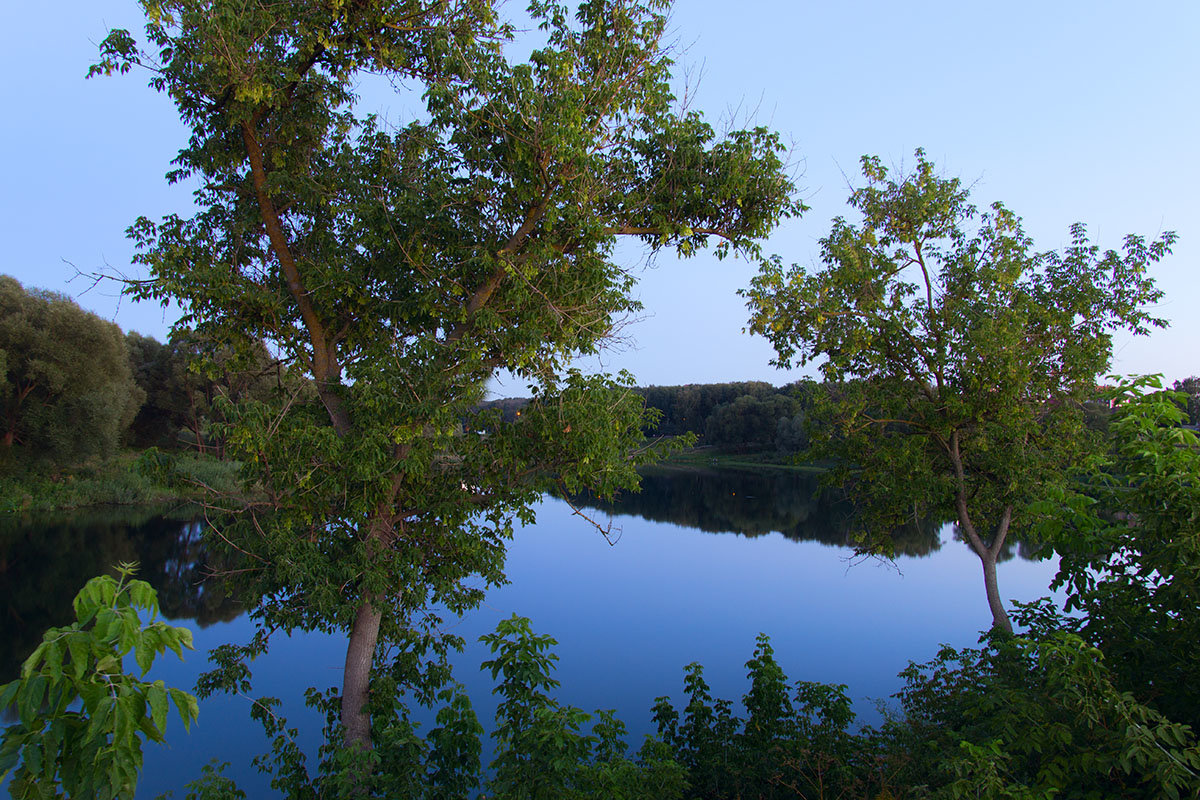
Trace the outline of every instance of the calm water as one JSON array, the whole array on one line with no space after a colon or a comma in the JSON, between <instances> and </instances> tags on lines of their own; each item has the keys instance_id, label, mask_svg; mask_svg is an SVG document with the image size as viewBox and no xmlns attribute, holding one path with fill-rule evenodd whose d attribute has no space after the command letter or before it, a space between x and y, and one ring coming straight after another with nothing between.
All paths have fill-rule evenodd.
<instances>
[{"instance_id":1,"label":"calm water","mask_svg":"<svg viewBox=\"0 0 1200 800\"><path fill-rule=\"evenodd\" d=\"M932 659L939 644L970 645L990 622L977 558L946 529L911 532L898 539L895 563L856 559L845 543L846 508L814 496L812 484L792 474L762 475L648 475L643 493L614 506L585 508L594 519L613 518L616 543L612 546L563 499L544 500L535 525L519 530L508 552L509 585L492 590L482 607L454 625L470 643L515 612L531 618L536 631L558 638L560 699L586 709L616 708L636 741L652 730L650 707L656 695L682 696L682 667L700 661L715 695L737 699L746 690L744 666L760 630L771 635L778 659L790 678L846 683L864 721L878 720L873 699L885 699L901 686L896 674L910 661ZM142 576L158 588L165 616L194 629L197 649L183 663L169 655L152 675L188 689L205 666L207 649L229 641L245 641L253 630L236 603L198 582L205 563L198 522L138 512L0 520L0 683L9 680L46 627L70 621L70 599L87 578L120 560L141 562ZM232 762L231 771L252 797L270 796L266 780L249 766L250 757L268 748L247 716L245 699L222 697L202 703L200 720L188 736L175 718L168 732L169 747L148 746L139 799L182 787L209 759ZM255 693L276 695L314 753L320 724L298 701L306 687L339 685L345 641L317 634L276 641L269 656L254 663ZM1029 600L1046 594L1055 563L1012 558L999 566L1001 589L1009 599ZM477 668L485 653L475 644L457 659L456 678L467 685L485 727L494 711L490 683Z\"/></svg>"}]
</instances>

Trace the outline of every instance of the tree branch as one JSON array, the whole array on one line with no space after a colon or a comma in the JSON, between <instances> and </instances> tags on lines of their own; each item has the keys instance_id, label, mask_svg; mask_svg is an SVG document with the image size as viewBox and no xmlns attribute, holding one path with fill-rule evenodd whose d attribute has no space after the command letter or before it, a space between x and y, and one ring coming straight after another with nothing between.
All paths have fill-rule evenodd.
<instances>
[{"instance_id":1,"label":"tree branch","mask_svg":"<svg viewBox=\"0 0 1200 800\"><path fill-rule=\"evenodd\" d=\"M352 428L349 414L335 388L340 382L340 370L335 353L328 343L328 332L317 314L302 280L279 215L269 195L267 175L261 146L253 129L252 120L244 120L240 126L251 168L251 173L261 217L290 293L296 302L313 349L312 371L318 393L329 414L331 422L338 435L344 437Z\"/></svg>"}]
</instances>

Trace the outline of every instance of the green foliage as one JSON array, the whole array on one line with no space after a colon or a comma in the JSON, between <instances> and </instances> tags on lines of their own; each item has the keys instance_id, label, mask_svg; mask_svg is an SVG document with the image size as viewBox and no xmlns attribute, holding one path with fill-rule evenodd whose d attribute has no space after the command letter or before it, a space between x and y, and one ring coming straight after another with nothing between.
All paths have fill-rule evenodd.
<instances>
[{"instance_id":1,"label":"green foliage","mask_svg":"<svg viewBox=\"0 0 1200 800\"><path fill-rule=\"evenodd\" d=\"M1039 508L1046 516L1042 532L1062 555L1054 586L1067 589L1067 609L1077 616L1061 621L1103 651L1118 686L1172 719L1200 726L1200 692L1194 675L1200 660L1200 621L1195 613L1200 597L1200 442L1193 431L1183 428L1186 394L1163 390L1159 376L1122 381L1112 391L1116 406L1109 424L1112 450L1085 466L1081 484L1060 493Z\"/></svg>"},{"instance_id":2,"label":"green foliage","mask_svg":"<svg viewBox=\"0 0 1200 800\"><path fill-rule=\"evenodd\" d=\"M581 732L594 717L576 708L562 705L548 694L560 684L551 675L556 657L549 649L556 643L551 637L533 634L528 620L515 616L498 624L496 631L481 638L496 656L481 666L500 682L494 691L501 699L496 712L496 755L491 764L492 776L488 783L487 796L507 800L552 800L556 798L678 798L683 788L682 771L651 742L643 750L640 764L627 759L623 724L609 711L597 711L591 734Z\"/></svg>"},{"instance_id":3,"label":"green foliage","mask_svg":"<svg viewBox=\"0 0 1200 800\"><path fill-rule=\"evenodd\" d=\"M784 426L785 441L794 443L793 419L799 415L799 403L792 398L778 394L761 399L750 395L742 396L730 403L718 406L707 419L705 427L705 443L722 447L775 448L780 427Z\"/></svg>"},{"instance_id":4,"label":"green foliage","mask_svg":"<svg viewBox=\"0 0 1200 800\"><path fill-rule=\"evenodd\" d=\"M405 642L416 618L435 603L457 613L479 601L483 585L502 581L504 543L516 520L529 520L538 490L555 481L606 493L635 485L646 415L627 378L584 377L567 367L575 356L596 352L623 316L636 309L630 274L612 259L618 236L688 255L709 243L759 259L760 241L781 218L800 212L775 134L761 128L719 135L696 113L675 111L663 38L669 4L663 0L585 0L573 9L539 0L527 9L544 42L521 64L504 52L515 34L489 1L301 4L232 0L145 0L147 45L118 29L105 38L93 75L150 66L152 87L170 94L192 134L168 179L195 181L198 212L190 218L140 219L129 229L149 278L129 289L137 299L179 302L187 325L209 350L247 361L262 346L302 380L268 395L218 405L225 422L212 429L264 498L222 529L222 539L252 559L240 587L264 629L349 630L352 655L341 702L348 740L369 748L368 687L397 665L373 665L375 653ZM475 413L489 380L503 369L529 382L535 400L514 425ZM353 107L356 83L367 72L403 85L412 107L400 121L360 116Z\"/></svg>"},{"instance_id":5,"label":"green foliage","mask_svg":"<svg viewBox=\"0 0 1200 800\"><path fill-rule=\"evenodd\" d=\"M18 721L5 731L0 749L0 777L13 776L9 789L14 798L92 797L132 799L142 761L142 740L163 742L170 705L174 704L186 728L197 718L198 706L195 697L156 680L150 683L124 671L123 660L131 654L143 678L157 657L169 649L182 657L182 648L191 649L191 632L156 620L158 605L155 591L144 581L129 579L136 566L121 565L119 580L106 576L90 579L74 600L76 621L65 628L51 628L22 666L20 678L0 687L0 709L15 706ZM143 625L138 611L149 613L150 623Z\"/></svg>"},{"instance_id":6,"label":"green foliage","mask_svg":"<svg viewBox=\"0 0 1200 800\"><path fill-rule=\"evenodd\" d=\"M1200 421L1200 377L1193 376L1174 382L1173 389L1186 395L1186 411L1189 424L1195 427Z\"/></svg>"},{"instance_id":7,"label":"green foliage","mask_svg":"<svg viewBox=\"0 0 1200 800\"><path fill-rule=\"evenodd\" d=\"M648 407L657 410L661 416L653 431L662 435L674 436L690 432L701 436L705 435L708 422L719 408L737 402L744 397L769 403L777 395L788 395L790 386L778 389L767 383L755 381L711 384L691 384L680 386L651 386L638 388L637 392L644 397Z\"/></svg>"},{"instance_id":8,"label":"green foliage","mask_svg":"<svg viewBox=\"0 0 1200 800\"><path fill-rule=\"evenodd\" d=\"M92 455L107 456L112 454L145 397L131 376L128 350L118 326L84 310L64 295L35 289L26 290L12 277L0 275L0 444L0 460L68 466Z\"/></svg>"},{"instance_id":9,"label":"green foliage","mask_svg":"<svg viewBox=\"0 0 1200 800\"><path fill-rule=\"evenodd\" d=\"M203 766L201 777L184 785L187 790L184 800L243 800L247 797L246 793L239 789L234 781L223 774L224 769L228 766L227 762L218 764L214 762Z\"/></svg>"},{"instance_id":10,"label":"green foliage","mask_svg":"<svg viewBox=\"0 0 1200 800\"><path fill-rule=\"evenodd\" d=\"M713 700L699 663L687 666L684 686L689 699L682 716L665 697L659 698L653 708L659 734L675 759L687 769L688 798L787 798L888 797L896 787L882 752L875 747L870 730L858 733L849 732L855 716L844 686L798 681L790 687L781 666L775 661L768 637L760 633L753 658L746 665L751 686L742 701L748 715L743 719L735 715L729 700Z\"/></svg>"},{"instance_id":11,"label":"green foliage","mask_svg":"<svg viewBox=\"0 0 1200 800\"><path fill-rule=\"evenodd\" d=\"M201 453L224 454L224 442L215 436L217 426L226 421L221 411L221 402L237 402L244 398L263 398L280 389L289 379L262 345L249 347L244 357L206 342L188 329L174 331L167 345L132 332L127 337L135 379L147 398L131 425L130 436L132 445L144 448L153 446L167 449L192 448Z\"/></svg>"},{"instance_id":12,"label":"green foliage","mask_svg":"<svg viewBox=\"0 0 1200 800\"><path fill-rule=\"evenodd\" d=\"M1171 721L1118 688L1102 654L1072 633L1036 627L1030 636L991 637L982 649L943 649L934 661L905 670L906 686L900 694L905 716L888 730L891 748L907 754L902 777L909 786L925 786L935 798L1193 798L1200 780L1200 747L1191 728ZM1038 612L1035 607L1025 618L1031 623Z\"/></svg>"},{"instance_id":13,"label":"green foliage","mask_svg":"<svg viewBox=\"0 0 1200 800\"><path fill-rule=\"evenodd\" d=\"M609 710L589 714L556 701L550 694L559 684L552 676L554 639L533 633L528 619L515 617L499 622L496 632L480 637L495 656L481 665L498 682L494 692L500 696L492 738L496 751L485 780L481 762L483 729L462 686L449 683L445 672L427 682L442 687L413 697L421 706L437 708L434 726L423 737L411 717L411 708L394 695L373 709L373 747L369 752L347 744L338 729L336 693L309 692L308 703L326 713L330 732L314 771L295 741L297 733L278 712L278 699L255 698L251 714L272 741L272 751L254 760L259 769L272 776L272 787L288 798L344 797L405 797L440 800L482 797L492 800L646 800L680 797L685 785L683 771L660 742L648 740L635 761L626 754L625 727ZM249 693L251 675L244 658L229 645L213 655L225 671L201 679L200 694L220 690ZM204 778L192 785L198 800L215 800L239 796L233 782L206 768ZM375 688L392 689L386 680Z\"/></svg>"},{"instance_id":14,"label":"green foliage","mask_svg":"<svg viewBox=\"0 0 1200 800\"><path fill-rule=\"evenodd\" d=\"M995 625L1011 629L995 584L994 563L1009 530L1029 527L1028 505L1061 486L1069 469L1094 447L1085 429L1082 405L1093 397L1097 375L1108 366L1115 331L1142 333L1161 322L1145 310L1161 297L1146 270L1168 253L1175 238L1170 232L1149 243L1137 236L1126 237L1122 251L1099 251L1080 224L1071 227L1071 243L1063 252L1036 253L1017 216L997 202L980 214L957 179L940 178L919 149L914 172L894 179L878 158L863 157L864 186L852 192L849 203L863 215L860 226L838 217L822 243L822 266L811 271L797 265L787 272L778 261L765 266L745 293L753 313L751 329L773 342L781 366L818 359L830 390L813 411L817 453L839 460L832 482L853 487L864 508L863 525L868 547L910 517L953 519L983 562Z\"/></svg>"}]
</instances>

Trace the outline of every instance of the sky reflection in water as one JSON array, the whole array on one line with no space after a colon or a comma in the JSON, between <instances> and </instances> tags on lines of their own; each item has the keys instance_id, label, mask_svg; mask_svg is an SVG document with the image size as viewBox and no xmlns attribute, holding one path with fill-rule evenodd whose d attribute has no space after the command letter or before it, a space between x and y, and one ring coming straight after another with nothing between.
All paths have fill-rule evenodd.
<instances>
[{"instance_id":1,"label":"sky reflection in water","mask_svg":"<svg viewBox=\"0 0 1200 800\"><path fill-rule=\"evenodd\" d=\"M715 696L737 699L746 691L745 668L759 631L768 634L788 678L848 684L863 722L878 721L872 698L886 698L901 686L896 674L911 660L930 660L940 643L971 645L990 621L978 559L946 529L939 547L922 558L900 557L895 563L853 559L849 549L816 541L795 541L777 533L753 536L707 533L692 527L635 516L616 516L619 539L612 546L562 499L545 500L535 525L519 530L508 552L508 585L491 590L483 606L464 619L448 621L468 642L468 650L456 659L456 678L467 686L479 716L487 728L494 710L490 681L477 667L487 655L475 640L513 612L531 618L535 631L557 638L559 700L586 709L615 708L629 727L634 744L653 729L649 710L656 695L682 696L683 667L694 660L702 663ZM252 797L268 795L267 780L249 768L249 757L266 749L266 742L249 718L245 699L224 697L206 701L190 736L173 720L166 748L149 746L138 797L151 798L199 775L200 766L211 758L233 762L232 772ZM302 726L305 747L315 753L320 722L299 704L305 687L339 685L345 640L316 634L276 640L269 655L253 665L256 692L284 698L284 711ZM183 664L168 656L152 673L173 685L189 688L205 665L206 650L228 641L246 641L253 629L244 616L198 628L192 620L179 620L195 629L197 650ZM1047 594L1055 563L1011 559L998 567L1002 591L1008 599L1029 600ZM797 508L797 502L760 488L750 504L742 487L745 505ZM731 512L727 506L716 517L694 508L689 523L719 531ZM676 493L710 509L720 506L696 486ZM829 514L801 512L814 525ZM589 507L587 514L606 520L605 512ZM639 513L655 517L643 500Z\"/></svg>"}]
</instances>

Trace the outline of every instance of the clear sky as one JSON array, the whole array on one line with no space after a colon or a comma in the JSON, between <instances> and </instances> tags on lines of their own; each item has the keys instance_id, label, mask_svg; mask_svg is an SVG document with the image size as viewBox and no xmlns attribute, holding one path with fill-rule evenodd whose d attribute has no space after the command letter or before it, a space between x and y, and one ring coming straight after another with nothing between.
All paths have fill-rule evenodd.
<instances>
[{"instance_id":1,"label":"clear sky","mask_svg":"<svg viewBox=\"0 0 1200 800\"><path fill-rule=\"evenodd\" d=\"M1144 339L1119 339L1114 367L1119 372L1164 372L1170 380L1200 373L1200 272L1200 161L1195 150L1200 123L1200 2L1015 1L1010 3L769 0L677 0L671 20L681 82L711 119L770 125L789 141L809 213L779 229L767 245L787 262L813 263L831 218L846 212L845 200L862 154L877 154L891 164L911 164L913 150L921 146L944 171L973 185L973 200L981 206L999 199L1021 216L1040 250L1063 246L1070 223L1082 220L1102 247L1118 247L1125 233L1179 232L1175 253L1154 273L1167 298L1156 311L1173 325ZM188 212L191 197L185 187L168 187L162 177L186 136L169 101L146 87L144 75L83 80L108 27L127 27L140 34L141 16L132 0L68 0L56 3L9 3L0 37L2 84L0 231L7 251L0 269L24 283L65 293L124 328L165 339L173 310L118 301L115 287L72 276L105 268L135 276L123 230L138 216ZM742 333L747 314L737 292L753 274L747 263L701 256L684 262L664 254L638 273L645 315L623 329L623 343L601 359L609 369L629 369L643 385L755 379L781 383L801 376L770 368L771 347ZM367 102L399 111L404 100L371 95ZM643 262L641 253L628 251L630 266Z\"/></svg>"}]
</instances>

